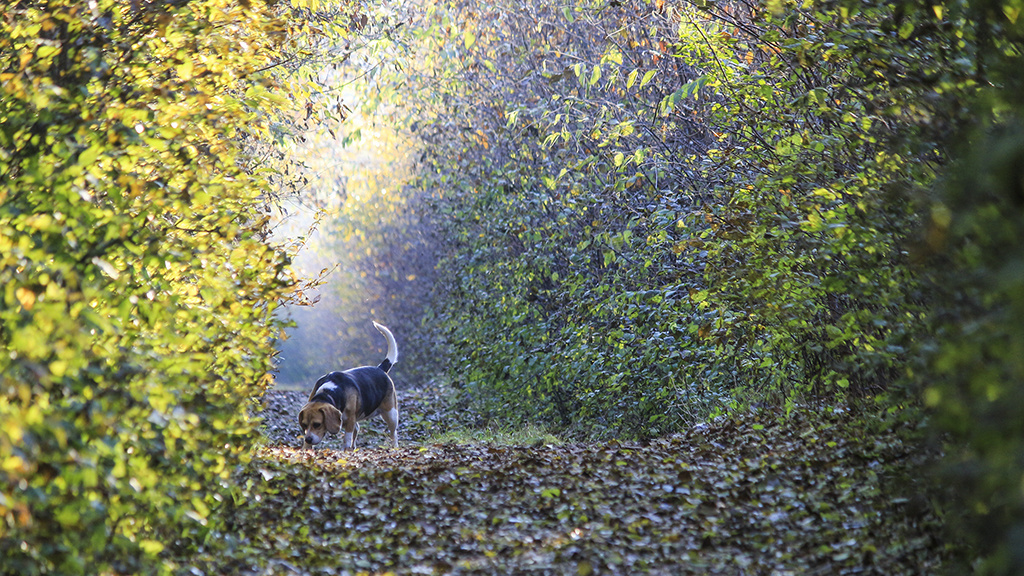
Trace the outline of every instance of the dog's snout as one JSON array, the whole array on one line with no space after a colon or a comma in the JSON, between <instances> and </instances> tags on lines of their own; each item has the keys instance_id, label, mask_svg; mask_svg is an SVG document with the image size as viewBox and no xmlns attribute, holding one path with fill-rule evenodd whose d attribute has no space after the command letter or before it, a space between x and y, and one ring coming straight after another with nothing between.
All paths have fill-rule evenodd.
<instances>
[{"instance_id":1,"label":"dog's snout","mask_svg":"<svg viewBox=\"0 0 1024 576\"><path fill-rule=\"evenodd\" d=\"M311 448L317 444L319 444L322 438L314 433L310 432L304 436L304 447Z\"/></svg>"}]
</instances>

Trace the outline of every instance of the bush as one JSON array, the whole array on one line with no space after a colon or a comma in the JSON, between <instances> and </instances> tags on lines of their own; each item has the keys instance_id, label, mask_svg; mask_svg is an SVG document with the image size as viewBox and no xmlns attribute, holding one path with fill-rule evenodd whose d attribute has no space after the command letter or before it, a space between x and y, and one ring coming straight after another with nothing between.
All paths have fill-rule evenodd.
<instances>
[{"instance_id":1,"label":"bush","mask_svg":"<svg viewBox=\"0 0 1024 576\"><path fill-rule=\"evenodd\" d=\"M910 260L922 195L945 160L944 135L957 124L959 100L969 90L971 71L945 44L951 37L923 13L910 16L887 5L827 1L806 9L785 2L512 4L505 6L454 2L435 6L420 24L420 56L403 72L395 101L407 111L427 165L418 191L432 197L436 226L444 240L434 315L453 348L453 372L473 397L496 414L508 408L545 417L553 423L578 426L583 434L646 436L677 430L736 399L787 402L858 397L886 392L907 376L915 338L925 330L926 297Z\"/></svg>"},{"instance_id":2,"label":"bush","mask_svg":"<svg viewBox=\"0 0 1024 576\"><path fill-rule=\"evenodd\" d=\"M74 574L168 572L218 524L214 510L233 493L227 475L245 453L254 431L248 412L269 382L271 343L281 327L271 314L291 282L285 255L267 243L262 194L268 188L241 143L269 137L268 122L285 101L273 95L274 82L258 70L273 63L285 37L285 26L264 4L215 0L155 4L100 0L96 2L14 2L0 24L0 50L7 55L0 72L0 343L0 536L3 574Z\"/></svg>"}]
</instances>

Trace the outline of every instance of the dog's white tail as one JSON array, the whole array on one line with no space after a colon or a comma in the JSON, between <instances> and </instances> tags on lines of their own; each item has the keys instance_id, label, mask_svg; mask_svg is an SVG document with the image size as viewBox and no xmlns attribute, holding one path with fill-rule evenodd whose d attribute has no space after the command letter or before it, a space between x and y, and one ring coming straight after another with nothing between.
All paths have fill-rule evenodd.
<instances>
[{"instance_id":1,"label":"dog's white tail","mask_svg":"<svg viewBox=\"0 0 1024 576\"><path fill-rule=\"evenodd\" d=\"M374 321L373 322L374 327L384 335L388 343L388 350L386 360L380 364L380 368L386 372L388 372L391 366L397 363L398 357L397 345L394 337L388 328Z\"/></svg>"}]
</instances>

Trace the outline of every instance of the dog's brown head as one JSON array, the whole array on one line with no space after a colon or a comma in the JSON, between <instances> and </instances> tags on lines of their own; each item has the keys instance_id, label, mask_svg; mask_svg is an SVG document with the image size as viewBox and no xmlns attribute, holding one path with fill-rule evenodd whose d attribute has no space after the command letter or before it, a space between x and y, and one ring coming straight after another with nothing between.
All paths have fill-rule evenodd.
<instances>
[{"instance_id":1,"label":"dog's brown head","mask_svg":"<svg viewBox=\"0 0 1024 576\"><path fill-rule=\"evenodd\" d=\"M334 406L324 402L313 402L306 404L299 413L299 423L304 439L304 448L311 448L322 441L328 432L335 434L340 432L342 420L342 413Z\"/></svg>"}]
</instances>

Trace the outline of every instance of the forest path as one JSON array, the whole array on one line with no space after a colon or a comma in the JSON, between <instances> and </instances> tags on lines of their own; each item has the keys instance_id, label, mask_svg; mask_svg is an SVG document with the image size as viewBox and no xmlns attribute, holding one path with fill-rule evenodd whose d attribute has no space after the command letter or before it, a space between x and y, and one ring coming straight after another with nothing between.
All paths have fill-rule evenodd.
<instances>
[{"instance_id":1,"label":"forest path","mask_svg":"<svg viewBox=\"0 0 1024 576\"><path fill-rule=\"evenodd\" d=\"M236 573L257 574L535 574L917 574L937 572L942 559L937 520L927 503L903 497L888 469L902 469L914 453L892 433L854 436L837 417L795 416L785 425L751 416L721 419L687 433L650 442L514 446L487 444L417 444L408 438L400 449L370 448L347 454L329 447L312 452L281 444L261 448L243 475L252 496L230 511L238 547L250 560L228 567ZM407 434L416 437L416 421L430 423L432 416L415 415L417 401L405 401ZM381 438L382 423L363 424Z\"/></svg>"}]
</instances>

